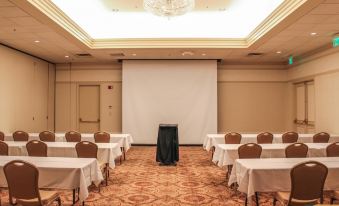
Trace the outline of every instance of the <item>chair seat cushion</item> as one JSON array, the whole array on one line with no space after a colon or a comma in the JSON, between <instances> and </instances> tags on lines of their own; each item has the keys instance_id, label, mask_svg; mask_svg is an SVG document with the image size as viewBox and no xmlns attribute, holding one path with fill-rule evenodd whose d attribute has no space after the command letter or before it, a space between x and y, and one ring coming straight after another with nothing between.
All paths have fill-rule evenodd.
<instances>
[{"instance_id":1,"label":"chair seat cushion","mask_svg":"<svg viewBox=\"0 0 339 206\"><path fill-rule=\"evenodd\" d=\"M294 206L304 206L306 204L316 204L318 201L318 199L306 200L300 200L292 198L290 204ZM290 196L290 192L277 192L275 196L277 200L285 205L287 205Z\"/></svg>"},{"instance_id":2,"label":"chair seat cushion","mask_svg":"<svg viewBox=\"0 0 339 206\"><path fill-rule=\"evenodd\" d=\"M59 197L59 193L55 191L53 191L39 190L42 203L44 204L42 205L48 205L54 201ZM17 199L17 201L18 203L23 205L32 206L39 205L38 198L33 198L35 199Z\"/></svg>"}]
</instances>

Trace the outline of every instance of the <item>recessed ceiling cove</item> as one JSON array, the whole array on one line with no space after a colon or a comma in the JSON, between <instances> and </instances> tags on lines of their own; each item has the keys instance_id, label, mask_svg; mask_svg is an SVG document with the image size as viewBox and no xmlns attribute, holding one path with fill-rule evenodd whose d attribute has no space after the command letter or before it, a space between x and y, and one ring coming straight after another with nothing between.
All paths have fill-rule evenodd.
<instances>
[{"instance_id":1,"label":"recessed ceiling cove","mask_svg":"<svg viewBox=\"0 0 339 206\"><path fill-rule=\"evenodd\" d=\"M143 9L143 0L54 0L51 1L89 35L92 39L121 39L182 38L221 38L225 39L234 38L247 38L251 33L257 27L285 1L283 0L196 0L195 9L187 14L180 16L168 18L153 15Z\"/></svg>"}]
</instances>

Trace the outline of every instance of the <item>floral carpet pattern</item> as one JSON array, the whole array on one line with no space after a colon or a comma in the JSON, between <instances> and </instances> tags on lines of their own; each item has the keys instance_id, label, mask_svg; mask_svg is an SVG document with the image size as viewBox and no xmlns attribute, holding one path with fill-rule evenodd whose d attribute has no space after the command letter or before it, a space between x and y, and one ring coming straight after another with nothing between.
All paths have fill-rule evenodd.
<instances>
[{"instance_id":1,"label":"floral carpet pattern","mask_svg":"<svg viewBox=\"0 0 339 206\"><path fill-rule=\"evenodd\" d=\"M239 192L226 186L225 177L225 170L218 167L211 162L211 154L202 149L202 147L180 147L180 160L176 166L160 166L155 161L155 147L139 147L135 146L128 151L126 161L123 161L122 165L117 164L116 168L110 171L109 186L101 186L100 193L96 187L90 187L90 195L84 204L96 206L100 205L125 206L187 206L203 205L206 206L233 206L244 205L245 196ZM261 206L267 206L272 205L272 194L260 193L259 196ZM62 191L62 205L71 205L72 195L71 191ZM7 191L2 191L2 205L8 205L8 198ZM329 199L325 198L327 204Z\"/></svg>"}]
</instances>

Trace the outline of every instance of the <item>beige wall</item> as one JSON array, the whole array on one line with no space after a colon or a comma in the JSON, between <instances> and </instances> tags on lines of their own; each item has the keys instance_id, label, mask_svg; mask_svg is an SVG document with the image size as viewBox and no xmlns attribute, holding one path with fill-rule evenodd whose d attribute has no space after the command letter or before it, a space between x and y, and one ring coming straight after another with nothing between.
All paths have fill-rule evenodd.
<instances>
[{"instance_id":1,"label":"beige wall","mask_svg":"<svg viewBox=\"0 0 339 206\"><path fill-rule=\"evenodd\" d=\"M298 66L290 68L288 71L288 76L293 82L297 82L301 80L305 80L314 79L315 91L315 132L326 131L331 133L335 133L339 134L339 51L331 54L327 54L319 58L314 59Z\"/></svg>"},{"instance_id":2,"label":"beige wall","mask_svg":"<svg viewBox=\"0 0 339 206\"><path fill-rule=\"evenodd\" d=\"M30 132L36 132L49 129L54 130L54 108L53 104L54 100L54 76L55 70L54 65L6 47L0 45L0 94L1 98L0 105L0 130L6 132L12 132L16 130L22 130Z\"/></svg>"},{"instance_id":3,"label":"beige wall","mask_svg":"<svg viewBox=\"0 0 339 206\"><path fill-rule=\"evenodd\" d=\"M273 65L269 66L254 67L253 65L229 65L220 67L218 71L218 131L228 131L232 130L246 132L257 132L265 130L280 132L285 131L286 125L286 110L284 106L288 103L287 98L287 74L286 70L271 70L281 68ZM71 66L68 64L57 65L56 92L56 131L64 131L78 128L77 105L77 89L79 84L96 84L101 85L101 130L116 132L121 132L121 111L122 107L121 102L121 81L122 73L120 64L74 64ZM113 85L113 90L107 90L107 85ZM235 98L237 101L230 101ZM111 110L108 106L112 106Z\"/></svg>"},{"instance_id":4,"label":"beige wall","mask_svg":"<svg viewBox=\"0 0 339 206\"><path fill-rule=\"evenodd\" d=\"M285 131L287 126L286 124L288 116L286 114L288 111L286 107L288 103L287 76L286 70L280 70L273 65L269 66L258 66L253 69L253 65L244 65L240 67L237 65L228 65L226 66L220 66L218 72L218 131L221 132L235 131L240 132L259 132L263 131L280 132Z\"/></svg>"},{"instance_id":5,"label":"beige wall","mask_svg":"<svg viewBox=\"0 0 339 206\"><path fill-rule=\"evenodd\" d=\"M121 121L122 98L121 96L122 92L121 85L121 64L61 64L57 65L56 82L56 131L78 130L78 89L79 85L100 85L100 129L104 131L113 132L122 132ZM108 86L112 86L112 89L109 89Z\"/></svg>"}]
</instances>

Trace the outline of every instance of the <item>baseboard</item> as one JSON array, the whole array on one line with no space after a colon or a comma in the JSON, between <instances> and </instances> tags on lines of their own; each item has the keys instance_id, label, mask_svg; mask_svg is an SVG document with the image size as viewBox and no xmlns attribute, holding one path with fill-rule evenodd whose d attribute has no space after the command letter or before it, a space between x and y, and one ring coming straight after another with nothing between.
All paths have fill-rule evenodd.
<instances>
[{"instance_id":1,"label":"baseboard","mask_svg":"<svg viewBox=\"0 0 339 206\"><path fill-rule=\"evenodd\" d=\"M201 147L204 145L200 144L179 144L179 146L186 147L193 147L191 146L197 147ZM156 146L156 144L132 144L132 146Z\"/></svg>"}]
</instances>

